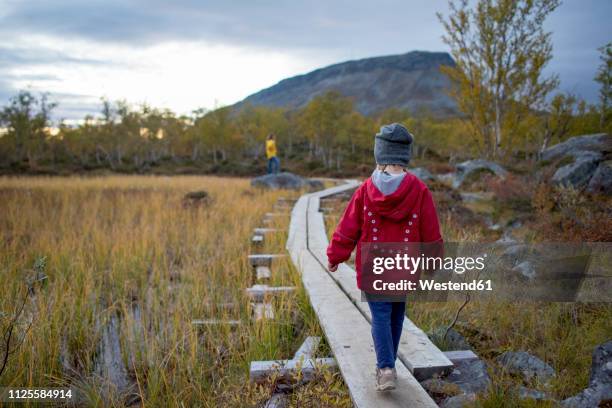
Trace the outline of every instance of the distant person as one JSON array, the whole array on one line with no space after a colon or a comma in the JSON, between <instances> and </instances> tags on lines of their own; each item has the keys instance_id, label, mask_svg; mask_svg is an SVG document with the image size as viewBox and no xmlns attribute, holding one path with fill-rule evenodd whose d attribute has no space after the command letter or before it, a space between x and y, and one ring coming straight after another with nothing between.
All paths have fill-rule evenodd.
<instances>
[{"instance_id":1,"label":"distant person","mask_svg":"<svg viewBox=\"0 0 612 408\"><path fill-rule=\"evenodd\" d=\"M277 151L275 139L275 134L269 134L266 141L266 155L268 160L267 173L270 174L275 174L279 172L280 168L280 162L277 156Z\"/></svg>"},{"instance_id":2,"label":"distant person","mask_svg":"<svg viewBox=\"0 0 612 408\"><path fill-rule=\"evenodd\" d=\"M329 272L335 272L339 264L348 260L353 249L357 246L356 257L357 285L361 290L365 291L372 317L372 333L377 362L376 373L376 390L383 391L394 389L397 383L395 365L406 309L406 297L401 295L397 301L390 301L369 295L362 276L362 252L362 244L370 244L376 250L376 243L401 243L404 248L407 243L438 243L433 246L441 246L442 238L437 214L431 194L425 184L406 170L411 157L413 137L404 126L396 123L382 127L375 138L374 153L377 165L371 176L355 191L342 217L337 226L327 250ZM385 275L376 275L383 280Z\"/></svg>"}]
</instances>

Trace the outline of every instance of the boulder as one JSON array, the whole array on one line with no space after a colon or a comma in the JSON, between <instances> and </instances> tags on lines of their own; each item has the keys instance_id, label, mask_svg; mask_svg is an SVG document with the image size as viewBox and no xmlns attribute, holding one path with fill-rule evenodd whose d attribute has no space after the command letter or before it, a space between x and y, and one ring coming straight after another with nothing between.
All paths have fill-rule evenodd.
<instances>
[{"instance_id":1,"label":"boulder","mask_svg":"<svg viewBox=\"0 0 612 408\"><path fill-rule=\"evenodd\" d=\"M469 203L473 203L481 201L487 201L491 200L495 197L492 193L488 192L460 192L460 196L463 202Z\"/></svg>"},{"instance_id":2,"label":"boulder","mask_svg":"<svg viewBox=\"0 0 612 408\"><path fill-rule=\"evenodd\" d=\"M473 173L484 171L492 173L501 178L505 178L508 172L503 167L496 163L481 159L476 159L474 160L469 160L456 165L456 171L453 182L453 188L457 188L461 186L466 179Z\"/></svg>"},{"instance_id":3,"label":"boulder","mask_svg":"<svg viewBox=\"0 0 612 408\"><path fill-rule=\"evenodd\" d=\"M594 194L599 193L608 195L612 194L612 160L608 160L606 161L600 162L597 168L593 174L591 178L587 187L587 191Z\"/></svg>"},{"instance_id":4,"label":"boulder","mask_svg":"<svg viewBox=\"0 0 612 408\"><path fill-rule=\"evenodd\" d=\"M601 153L595 152L580 152L573 155L574 161L558 168L551 179L552 183L559 185L570 186L581 189L588 185L595 172L598 167L602 157Z\"/></svg>"},{"instance_id":5,"label":"boulder","mask_svg":"<svg viewBox=\"0 0 612 408\"><path fill-rule=\"evenodd\" d=\"M589 383L588 387L578 394L563 401L561 405L568 408L586 408L597 407L601 402L612 400L612 339L596 347L592 355L592 363Z\"/></svg>"},{"instance_id":6,"label":"boulder","mask_svg":"<svg viewBox=\"0 0 612 408\"><path fill-rule=\"evenodd\" d=\"M496 361L506 369L511 374L520 376L526 381L536 380L541 383L546 383L555 376L555 372L552 367L537 357L530 354L524 351L512 352L514 351L507 351L496 358Z\"/></svg>"},{"instance_id":7,"label":"boulder","mask_svg":"<svg viewBox=\"0 0 612 408\"><path fill-rule=\"evenodd\" d=\"M205 206L210 204L212 201L210 194L207 191L201 190L199 191L195 191L187 193L183 198L183 206L187 207L191 206L192 207L196 207L201 205Z\"/></svg>"},{"instance_id":8,"label":"boulder","mask_svg":"<svg viewBox=\"0 0 612 408\"><path fill-rule=\"evenodd\" d=\"M427 170L426 168L418 167L419 168L414 168L407 170L411 173L424 182L429 181L435 180L435 178L432 173Z\"/></svg>"},{"instance_id":9,"label":"boulder","mask_svg":"<svg viewBox=\"0 0 612 408\"><path fill-rule=\"evenodd\" d=\"M608 400L612 399L612 340L611 340L596 347L592 356L592 364L589 385L589 387L597 389L601 391L601 396L603 400Z\"/></svg>"},{"instance_id":10,"label":"boulder","mask_svg":"<svg viewBox=\"0 0 612 408\"><path fill-rule=\"evenodd\" d=\"M443 379L445 381L454 384L464 393L468 394L473 393L481 393L486 391L491 384L491 380L489 376L485 362L479 359L475 360L463 361L455 365L455 366L449 375Z\"/></svg>"},{"instance_id":11,"label":"boulder","mask_svg":"<svg viewBox=\"0 0 612 408\"><path fill-rule=\"evenodd\" d=\"M549 401L553 399L545 392L534 389L528 388L524 386L519 386L517 390L518 397L521 399L532 399L538 401Z\"/></svg>"},{"instance_id":12,"label":"boulder","mask_svg":"<svg viewBox=\"0 0 612 408\"><path fill-rule=\"evenodd\" d=\"M324 187L322 182L318 180L309 180L288 172L281 172L283 173L269 174L251 179L251 186L253 187L269 189L286 189L299 190L303 188L307 188L313 190L321 189Z\"/></svg>"},{"instance_id":13,"label":"boulder","mask_svg":"<svg viewBox=\"0 0 612 408\"><path fill-rule=\"evenodd\" d=\"M545 161L549 161L556 160L568 155L572 155L580 151L596 151L600 152L605 151L612 151L612 138L608 135L604 133L599 134L585 135L572 137L561 143L550 147L542 152L541 159Z\"/></svg>"},{"instance_id":14,"label":"boulder","mask_svg":"<svg viewBox=\"0 0 612 408\"><path fill-rule=\"evenodd\" d=\"M455 384L444 380L439 378L432 378L422 381L420 384L430 395L438 397L449 397L457 395L463 394L462 390Z\"/></svg>"},{"instance_id":15,"label":"boulder","mask_svg":"<svg viewBox=\"0 0 612 408\"><path fill-rule=\"evenodd\" d=\"M523 261L514 267L512 270L519 273L524 277L531 280L532 279L536 277L536 270L532 262L528 261Z\"/></svg>"},{"instance_id":16,"label":"boulder","mask_svg":"<svg viewBox=\"0 0 612 408\"><path fill-rule=\"evenodd\" d=\"M476 394L462 394L460 395L454 396L446 399L440 404L440 408L460 408L473 405L476 400Z\"/></svg>"},{"instance_id":17,"label":"boulder","mask_svg":"<svg viewBox=\"0 0 612 408\"><path fill-rule=\"evenodd\" d=\"M598 392L590 388L587 388L578 394L574 396L561 401L560 406L564 408L596 408L599 406L600 396Z\"/></svg>"},{"instance_id":18,"label":"boulder","mask_svg":"<svg viewBox=\"0 0 612 408\"><path fill-rule=\"evenodd\" d=\"M446 350L471 350L472 348L464 337L459 333L455 329L451 328L445 338L444 337L446 331L446 327L438 327L428 333L428 337L439 347Z\"/></svg>"},{"instance_id":19,"label":"boulder","mask_svg":"<svg viewBox=\"0 0 612 408\"><path fill-rule=\"evenodd\" d=\"M608 194L612 193L612 171L609 157L612 152L612 137L607 134L595 134L593 135L576 136L543 151L541 157L544 163L549 162L558 165L560 160L571 157L571 163L564 164L557 168L550 181L557 185L569 185L581 189L587 188L590 193L603 193Z\"/></svg>"}]
</instances>

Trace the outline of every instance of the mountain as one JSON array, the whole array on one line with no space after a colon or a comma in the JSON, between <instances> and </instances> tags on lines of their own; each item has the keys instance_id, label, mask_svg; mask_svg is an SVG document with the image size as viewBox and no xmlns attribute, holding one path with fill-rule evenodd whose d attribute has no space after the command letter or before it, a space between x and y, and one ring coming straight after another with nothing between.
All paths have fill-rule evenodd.
<instances>
[{"instance_id":1,"label":"mountain","mask_svg":"<svg viewBox=\"0 0 612 408\"><path fill-rule=\"evenodd\" d=\"M249 96L235 106L239 107L248 104L260 106L285 107L291 109L301 108L317 95L333 90L353 99L356 109L363 114L373 114L389 108L409 109L412 113L424 109L438 116L457 113L456 104L447 94L450 83L447 77L439 71L440 66L447 65L454 66L454 61L448 53L436 52L413 51L405 54L369 58L344 62L315 70L309 73L285 79L274 85Z\"/></svg>"}]
</instances>

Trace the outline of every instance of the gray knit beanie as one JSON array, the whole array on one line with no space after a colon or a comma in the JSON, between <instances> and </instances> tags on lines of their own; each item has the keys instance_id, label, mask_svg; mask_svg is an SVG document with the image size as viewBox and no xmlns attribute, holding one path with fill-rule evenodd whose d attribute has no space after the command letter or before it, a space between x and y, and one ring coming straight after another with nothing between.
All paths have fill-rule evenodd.
<instances>
[{"instance_id":1,"label":"gray knit beanie","mask_svg":"<svg viewBox=\"0 0 612 408\"><path fill-rule=\"evenodd\" d=\"M411 156L413 137L403 125L394 122L393 124L385 125L380 128L380 132L376 134L375 138L374 153L376 163L380 165L396 165L407 166L410 160Z\"/></svg>"}]
</instances>

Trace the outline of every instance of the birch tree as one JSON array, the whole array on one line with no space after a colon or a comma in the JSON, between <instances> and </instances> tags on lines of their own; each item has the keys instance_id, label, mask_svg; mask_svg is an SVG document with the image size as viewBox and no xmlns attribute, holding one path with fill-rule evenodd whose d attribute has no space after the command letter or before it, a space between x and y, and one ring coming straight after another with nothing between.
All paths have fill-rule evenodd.
<instances>
[{"instance_id":1,"label":"birch tree","mask_svg":"<svg viewBox=\"0 0 612 408\"><path fill-rule=\"evenodd\" d=\"M445 29L444 42L450 46L452 55L456 63L454 67L442 67L443 72L447 74L454 86L451 95L456 99L459 108L469 121L471 131L476 133L482 142L481 150L486 156L500 157L506 149L506 139L511 140L521 120L532 111L542 109L547 95L559 84L557 76L544 77L543 70L552 57L551 34L543 29L543 24L547 16L559 6L561 0L479 0L471 9L468 0L449 0L450 14L445 18L438 12L438 17Z\"/></svg>"}]
</instances>

